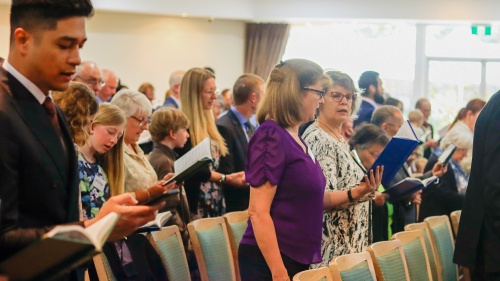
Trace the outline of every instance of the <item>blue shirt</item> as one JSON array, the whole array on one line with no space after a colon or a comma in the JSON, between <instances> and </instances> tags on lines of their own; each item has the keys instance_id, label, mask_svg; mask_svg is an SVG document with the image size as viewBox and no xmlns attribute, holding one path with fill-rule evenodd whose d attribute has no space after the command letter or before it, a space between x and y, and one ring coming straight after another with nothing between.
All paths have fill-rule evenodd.
<instances>
[{"instance_id":1,"label":"blue shirt","mask_svg":"<svg viewBox=\"0 0 500 281\"><path fill-rule=\"evenodd\" d=\"M243 131L247 137L247 141L248 139L247 128L246 124L249 120L244 116L233 106L231 106L230 109L235 115L237 118L239 122L241 127L242 127Z\"/></svg>"}]
</instances>

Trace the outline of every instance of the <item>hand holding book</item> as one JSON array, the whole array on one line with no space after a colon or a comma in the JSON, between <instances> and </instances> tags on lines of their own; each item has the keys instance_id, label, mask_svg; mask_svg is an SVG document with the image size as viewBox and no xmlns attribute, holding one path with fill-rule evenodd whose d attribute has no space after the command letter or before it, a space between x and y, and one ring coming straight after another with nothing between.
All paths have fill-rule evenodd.
<instances>
[{"instance_id":1,"label":"hand holding book","mask_svg":"<svg viewBox=\"0 0 500 281\"><path fill-rule=\"evenodd\" d=\"M373 169L368 172L368 173L364 175L364 181L359 184L357 188L352 189L351 193L353 198L353 199L357 199L361 197L378 189L378 188L381 184L381 179L382 181L384 167L382 166L377 166L374 173Z\"/></svg>"}]
</instances>

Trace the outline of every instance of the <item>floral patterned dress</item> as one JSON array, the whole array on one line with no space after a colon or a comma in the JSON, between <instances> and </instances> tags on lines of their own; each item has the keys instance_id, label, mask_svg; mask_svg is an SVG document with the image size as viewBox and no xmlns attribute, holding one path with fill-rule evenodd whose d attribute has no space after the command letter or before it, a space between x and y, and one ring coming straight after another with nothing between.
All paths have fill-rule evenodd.
<instances>
[{"instance_id":1,"label":"floral patterned dress","mask_svg":"<svg viewBox=\"0 0 500 281\"><path fill-rule=\"evenodd\" d=\"M342 205L337 208L324 211L323 222L323 229L321 250L322 254L322 263L313 265L311 267L327 266L335 257L346 254L363 252L370 243L372 239L371 228L371 213L369 200L374 200L374 193L370 193L351 203L347 203ZM350 154L349 146L345 141L339 142L319 127L314 122L304 133L303 138L307 145L316 156L319 162L326 180L325 191L335 191L348 190L358 186L364 175L363 171L358 165Z\"/></svg>"},{"instance_id":2,"label":"floral patterned dress","mask_svg":"<svg viewBox=\"0 0 500 281\"><path fill-rule=\"evenodd\" d=\"M225 213L225 202L222 190L218 183L209 181L205 182L202 182L200 188L200 195L198 207L198 215L203 218L220 216ZM212 156L214 160L209 166L211 171L215 171L219 166L219 160L220 156L219 147L217 143L213 140L211 140L211 150Z\"/></svg>"},{"instance_id":3,"label":"floral patterned dress","mask_svg":"<svg viewBox=\"0 0 500 281\"><path fill-rule=\"evenodd\" d=\"M104 203L110 198L110 190L107 177L101 166L96 163L91 163L86 160L80 152L79 151L78 155L79 187L82 205L82 215L85 220L95 217Z\"/></svg>"}]
</instances>

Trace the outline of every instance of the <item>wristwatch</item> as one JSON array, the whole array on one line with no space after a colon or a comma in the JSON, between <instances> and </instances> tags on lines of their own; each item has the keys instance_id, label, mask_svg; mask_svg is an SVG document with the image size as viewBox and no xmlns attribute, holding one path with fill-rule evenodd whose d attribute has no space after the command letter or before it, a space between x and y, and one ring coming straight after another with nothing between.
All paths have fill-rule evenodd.
<instances>
[{"instance_id":1,"label":"wristwatch","mask_svg":"<svg viewBox=\"0 0 500 281\"><path fill-rule=\"evenodd\" d=\"M226 181L226 175L225 174L221 174L221 178L220 178L219 182L221 182L221 183Z\"/></svg>"}]
</instances>

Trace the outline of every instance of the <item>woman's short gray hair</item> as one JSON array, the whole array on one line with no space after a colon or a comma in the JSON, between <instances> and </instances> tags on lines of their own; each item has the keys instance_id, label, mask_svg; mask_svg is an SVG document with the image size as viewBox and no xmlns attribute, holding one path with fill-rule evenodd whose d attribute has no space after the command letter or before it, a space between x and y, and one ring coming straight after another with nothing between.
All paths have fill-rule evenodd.
<instances>
[{"instance_id":1,"label":"woman's short gray hair","mask_svg":"<svg viewBox=\"0 0 500 281\"><path fill-rule=\"evenodd\" d=\"M145 114L149 117L152 113L152 107L151 103L144 94L134 90L128 89L124 89L116 93L112 99L111 103L116 105L122 109L126 117L130 117L137 114Z\"/></svg>"},{"instance_id":2,"label":"woman's short gray hair","mask_svg":"<svg viewBox=\"0 0 500 281\"><path fill-rule=\"evenodd\" d=\"M456 126L446 133L446 134L443 138L440 143L440 148L444 149L451 144L454 144L458 148L467 149L471 149L473 144L473 137L472 133L470 133L466 132Z\"/></svg>"}]
</instances>

